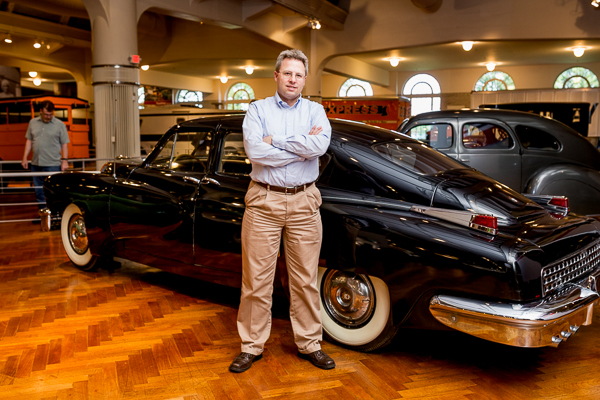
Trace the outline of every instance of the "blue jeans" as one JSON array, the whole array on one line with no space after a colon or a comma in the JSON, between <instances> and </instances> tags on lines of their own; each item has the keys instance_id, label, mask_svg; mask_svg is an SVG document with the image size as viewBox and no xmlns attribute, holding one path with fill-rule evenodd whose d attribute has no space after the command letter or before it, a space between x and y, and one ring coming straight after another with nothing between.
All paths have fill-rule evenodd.
<instances>
[{"instance_id":1,"label":"blue jeans","mask_svg":"<svg viewBox=\"0 0 600 400\"><path fill-rule=\"evenodd\" d=\"M45 178L44 176L34 176L33 181L36 199L38 203L38 208L41 209L45 207L46 202L42 186ZM31 164L31 172L46 172L61 171L61 166L49 166L45 167L41 166L38 166Z\"/></svg>"}]
</instances>

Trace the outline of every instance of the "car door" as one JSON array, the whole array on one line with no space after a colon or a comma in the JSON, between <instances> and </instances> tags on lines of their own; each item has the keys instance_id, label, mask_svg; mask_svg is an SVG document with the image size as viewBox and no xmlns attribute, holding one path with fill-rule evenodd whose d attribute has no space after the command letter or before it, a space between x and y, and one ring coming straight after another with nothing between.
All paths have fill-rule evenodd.
<instances>
[{"instance_id":1,"label":"car door","mask_svg":"<svg viewBox=\"0 0 600 400\"><path fill-rule=\"evenodd\" d=\"M206 174L210 160L210 150L215 128L210 126L189 126L173 129L161 139L155 151L151 154L143 165L135 169L127 178L118 180L115 184L110 197L110 222L111 230L116 239L121 239L125 248L131 251L136 251L164 259L172 260L193 264L193 232L195 199L199 189L199 183Z\"/></svg>"},{"instance_id":2,"label":"car door","mask_svg":"<svg viewBox=\"0 0 600 400\"><path fill-rule=\"evenodd\" d=\"M245 153L243 141L242 126L243 117L227 120L219 128L214 148L214 161L211 165L210 169L201 181L195 207L194 250L194 263L199 266L205 267L203 274L212 274L210 279L214 282L237 286L241 284L241 228L245 207L245 196L250 180L251 164Z\"/></svg>"},{"instance_id":3,"label":"car door","mask_svg":"<svg viewBox=\"0 0 600 400\"><path fill-rule=\"evenodd\" d=\"M459 160L464 163L507 185L518 192L522 190L521 165L521 148L514 134L509 126L497 120L482 118L467 118L459 120L459 142L457 147Z\"/></svg>"}]
</instances>

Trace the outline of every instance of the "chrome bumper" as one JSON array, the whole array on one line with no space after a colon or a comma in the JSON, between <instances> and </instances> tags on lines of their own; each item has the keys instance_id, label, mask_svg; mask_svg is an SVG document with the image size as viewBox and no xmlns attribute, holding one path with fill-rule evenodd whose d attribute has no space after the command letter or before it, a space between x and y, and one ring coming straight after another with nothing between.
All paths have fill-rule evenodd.
<instances>
[{"instance_id":1,"label":"chrome bumper","mask_svg":"<svg viewBox=\"0 0 600 400\"><path fill-rule=\"evenodd\" d=\"M592 324L593 307L598 305L600 296L596 284L600 271L596 270L594 274L576 283L567 284L555 294L542 300L527 303L489 302L447 295L437 295L431 298L429 309L432 315L440 322L449 327L486 340L519 347L538 347L551 346L555 347L578 331L579 327Z\"/></svg>"}]
</instances>

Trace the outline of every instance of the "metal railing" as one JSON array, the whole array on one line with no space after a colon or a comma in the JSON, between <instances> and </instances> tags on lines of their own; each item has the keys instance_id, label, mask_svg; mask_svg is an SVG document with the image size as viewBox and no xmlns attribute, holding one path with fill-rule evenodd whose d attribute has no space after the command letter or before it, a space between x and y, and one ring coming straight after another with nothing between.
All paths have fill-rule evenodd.
<instances>
[{"instance_id":1,"label":"metal railing","mask_svg":"<svg viewBox=\"0 0 600 400\"><path fill-rule=\"evenodd\" d=\"M22 181L30 181L33 176L48 176L60 173L63 171L47 172L32 172L28 170L23 170L21 166L21 160L10 160L8 161L0 161L0 207L10 207L39 206L38 202L5 202L2 195L19 195L32 193L34 189L39 188L32 185L26 186L21 185L11 186L15 180ZM114 159L87 158L83 159L69 159L70 168L66 171L77 171L91 173L95 173L99 172L97 169L98 162L105 162L114 161ZM19 222L35 222L40 221L39 215L35 218L26 218L20 219L0 220L0 223ZM6 172L6 165L17 166L22 170L18 172L13 168ZM12 214L9 212L3 214Z\"/></svg>"}]
</instances>

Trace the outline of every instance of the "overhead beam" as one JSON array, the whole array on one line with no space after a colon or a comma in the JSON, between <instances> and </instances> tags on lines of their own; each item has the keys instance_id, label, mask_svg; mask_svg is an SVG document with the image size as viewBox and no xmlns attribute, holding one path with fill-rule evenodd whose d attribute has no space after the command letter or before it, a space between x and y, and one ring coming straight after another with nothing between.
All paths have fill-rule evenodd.
<instances>
[{"instance_id":1,"label":"overhead beam","mask_svg":"<svg viewBox=\"0 0 600 400\"><path fill-rule=\"evenodd\" d=\"M157 71L151 69L146 71L140 70L140 83L143 85L163 87L167 87L177 89L183 89L199 91L206 93L213 93L213 79L200 78L191 76L175 74Z\"/></svg>"},{"instance_id":2,"label":"overhead beam","mask_svg":"<svg viewBox=\"0 0 600 400\"><path fill-rule=\"evenodd\" d=\"M372 65L348 56L338 56L327 62L325 66L324 71L350 78L354 78L362 80L382 86L389 86L390 82L389 75L389 71L376 67Z\"/></svg>"}]
</instances>

